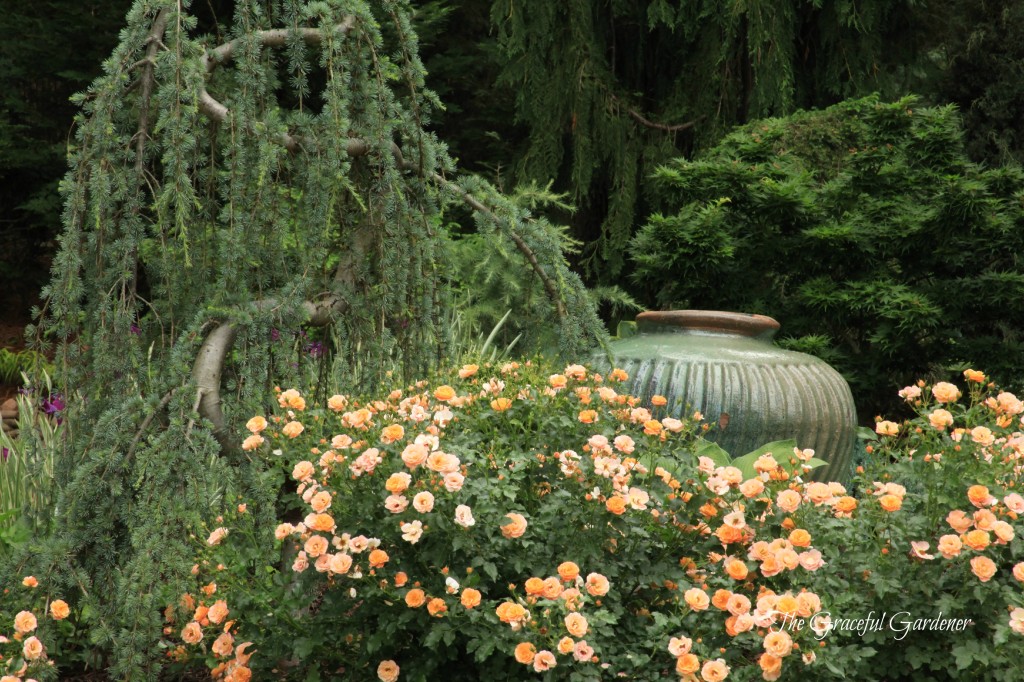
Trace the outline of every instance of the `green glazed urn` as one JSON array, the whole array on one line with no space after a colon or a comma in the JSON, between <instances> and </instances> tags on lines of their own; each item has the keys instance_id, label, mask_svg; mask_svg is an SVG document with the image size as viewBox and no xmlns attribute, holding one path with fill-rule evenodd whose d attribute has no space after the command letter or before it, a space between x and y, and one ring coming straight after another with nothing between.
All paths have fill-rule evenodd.
<instances>
[{"instance_id":1,"label":"green glazed urn","mask_svg":"<svg viewBox=\"0 0 1024 682\"><path fill-rule=\"evenodd\" d=\"M856 413L851 391L843 377L825 362L813 356L776 347L771 340L781 325L768 316L716 311L684 310L641 313L636 319L637 335L610 344L616 366L628 372L630 392L646 401L658 393L668 399L667 414L678 417L687 416L698 410L713 427L708 437L736 458L769 442L794 438L800 448L813 448L816 457L829 462L812 473L815 480L848 482L856 436Z\"/></svg>"}]
</instances>

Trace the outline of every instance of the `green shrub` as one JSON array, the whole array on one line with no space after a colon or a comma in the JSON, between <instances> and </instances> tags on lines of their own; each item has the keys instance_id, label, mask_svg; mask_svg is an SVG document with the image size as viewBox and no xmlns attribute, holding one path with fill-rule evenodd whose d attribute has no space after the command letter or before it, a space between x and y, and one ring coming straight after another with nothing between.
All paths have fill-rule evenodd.
<instances>
[{"instance_id":1,"label":"green shrub","mask_svg":"<svg viewBox=\"0 0 1024 682\"><path fill-rule=\"evenodd\" d=\"M1020 329L1024 327L1024 173L1017 167L985 168L970 162L964 152L960 119L954 107L919 108L913 96L888 104L873 96L783 118L762 120L741 127L696 161L678 160L659 169L654 179L665 210L650 217L631 244L638 294L660 308L724 309L772 315L782 323L783 343L815 353L836 366L849 380L862 415L868 418L894 406L889 388L946 368L984 364L1001 381L1018 384L1024 376L1017 361L1024 349Z\"/></svg>"},{"instance_id":2,"label":"green shrub","mask_svg":"<svg viewBox=\"0 0 1024 682\"><path fill-rule=\"evenodd\" d=\"M252 679L343 680L615 679L756 680L1017 680L1024 674L1024 554L1020 541L1024 402L968 369L965 384L912 384L899 394L917 416L900 423L880 419L850 490L836 483L804 482L795 475L815 461L788 443L773 443L740 461L730 461L699 438L704 426L662 417L657 397L647 406L616 392L620 372L601 379L580 368L511 363L477 367L366 398L334 396L323 406L309 404L297 390L280 391L274 415L252 417L244 447L257 471L255 489L226 492L224 512L196 531L193 585L187 594L164 592L164 648L180 668L207 667L229 682ZM29 609L43 622L43 589L26 593L15 570L0 601L0 624ZM52 626L39 636L49 650L73 659L80 653L50 645L73 641ZM89 617L74 603L66 632L81 632ZM0 652L17 667L19 644L12 639ZM276 492L291 488L283 506L275 507Z\"/></svg>"}]
</instances>

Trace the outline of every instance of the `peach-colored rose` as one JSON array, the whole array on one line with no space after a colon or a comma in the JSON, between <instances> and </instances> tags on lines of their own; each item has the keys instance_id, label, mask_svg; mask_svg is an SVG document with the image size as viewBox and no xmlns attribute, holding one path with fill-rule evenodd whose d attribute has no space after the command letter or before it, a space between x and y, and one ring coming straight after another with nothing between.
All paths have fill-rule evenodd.
<instances>
[{"instance_id":1,"label":"peach-colored rose","mask_svg":"<svg viewBox=\"0 0 1024 682\"><path fill-rule=\"evenodd\" d=\"M879 503L883 510L890 512L898 511L902 506L902 499L895 495L887 494L881 496L879 499Z\"/></svg>"},{"instance_id":2,"label":"peach-colored rose","mask_svg":"<svg viewBox=\"0 0 1024 682\"><path fill-rule=\"evenodd\" d=\"M695 674L700 668L700 662L697 656L692 653L687 653L677 657L676 663L676 671L679 675L686 676Z\"/></svg>"},{"instance_id":3,"label":"peach-colored rose","mask_svg":"<svg viewBox=\"0 0 1024 682\"><path fill-rule=\"evenodd\" d=\"M528 524L525 518L520 514L512 512L504 515L511 521L501 526L501 531L504 537L512 539L521 537L524 534Z\"/></svg>"},{"instance_id":4,"label":"peach-colored rose","mask_svg":"<svg viewBox=\"0 0 1024 682\"><path fill-rule=\"evenodd\" d=\"M242 446L243 451L252 451L256 449L265 442L264 438L258 434L253 434L244 439Z\"/></svg>"},{"instance_id":5,"label":"peach-colored rose","mask_svg":"<svg viewBox=\"0 0 1024 682\"><path fill-rule=\"evenodd\" d=\"M791 531L788 540L795 547L806 547L810 546L812 539L810 533L803 529L798 528Z\"/></svg>"},{"instance_id":6,"label":"peach-colored rose","mask_svg":"<svg viewBox=\"0 0 1024 682\"><path fill-rule=\"evenodd\" d=\"M427 608L430 615L436 617L441 617L448 610L447 605L443 599L439 598L433 598L427 603Z\"/></svg>"},{"instance_id":7,"label":"peach-colored rose","mask_svg":"<svg viewBox=\"0 0 1024 682\"><path fill-rule=\"evenodd\" d=\"M747 565L742 561L734 557L728 557L724 562L723 567L728 575L735 580L745 580L749 573Z\"/></svg>"},{"instance_id":8,"label":"peach-colored rose","mask_svg":"<svg viewBox=\"0 0 1024 682\"><path fill-rule=\"evenodd\" d=\"M557 663L555 655L550 650L543 650L538 651L533 661L533 667L536 672L543 672L556 667Z\"/></svg>"},{"instance_id":9,"label":"peach-colored rose","mask_svg":"<svg viewBox=\"0 0 1024 682\"><path fill-rule=\"evenodd\" d=\"M22 581L22 585L29 588L34 588L38 586L38 581L35 577L30 575L31 576L25 576Z\"/></svg>"},{"instance_id":10,"label":"peach-colored rose","mask_svg":"<svg viewBox=\"0 0 1024 682\"><path fill-rule=\"evenodd\" d=\"M379 665L377 671L378 678L383 682L395 682L399 679L400 669L396 662L392 660L384 660Z\"/></svg>"},{"instance_id":11,"label":"peach-colored rose","mask_svg":"<svg viewBox=\"0 0 1024 682\"><path fill-rule=\"evenodd\" d=\"M202 628L198 622L192 621L185 626L181 633L181 637L183 641L189 644L196 644L203 639L203 635Z\"/></svg>"},{"instance_id":12,"label":"peach-colored rose","mask_svg":"<svg viewBox=\"0 0 1024 682\"><path fill-rule=\"evenodd\" d=\"M468 528L475 524L475 520L470 507L466 505L458 505L455 510L455 523L464 528Z\"/></svg>"},{"instance_id":13,"label":"peach-colored rose","mask_svg":"<svg viewBox=\"0 0 1024 682\"><path fill-rule=\"evenodd\" d=\"M70 612L68 604L64 600L58 599L50 603L50 609L51 617L57 620L62 620L68 617Z\"/></svg>"},{"instance_id":14,"label":"peach-colored rose","mask_svg":"<svg viewBox=\"0 0 1024 682\"><path fill-rule=\"evenodd\" d=\"M496 614L502 622L511 624L524 622L528 615L526 609L519 604L514 602L504 602L496 608Z\"/></svg>"},{"instance_id":15,"label":"peach-colored rose","mask_svg":"<svg viewBox=\"0 0 1024 682\"><path fill-rule=\"evenodd\" d=\"M589 646L585 640L581 640L576 642L573 649L573 657L576 661L583 662L589 662L593 657L595 652L592 647Z\"/></svg>"},{"instance_id":16,"label":"peach-colored rose","mask_svg":"<svg viewBox=\"0 0 1024 682\"><path fill-rule=\"evenodd\" d=\"M505 397L500 397L491 401L490 404L491 408L496 412L501 412L506 411L512 407L512 400Z\"/></svg>"},{"instance_id":17,"label":"peach-colored rose","mask_svg":"<svg viewBox=\"0 0 1024 682\"><path fill-rule=\"evenodd\" d=\"M406 593L405 600L406 604L411 608L418 608L426 602L426 596L423 590L418 588L413 588Z\"/></svg>"},{"instance_id":18,"label":"peach-colored rose","mask_svg":"<svg viewBox=\"0 0 1024 682\"><path fill-rule=\"evenodd\" d=\"M304 431L304 426L299 421L289 421L282 429L282 434L290 438L295 438Z\"/></svg>"},{"instance_id":19,"label":"peach-colored rose","mask_svg":"<svg viewBox=\"0 0 1024 682\"><path fill-rule=\"evenodd\" d=\"M257 415L251 418L246 424L247 429L254 434L258 434L262 431L267 428L268 424L267 420L262 416Z\"/></svg>"},{"instance_id":20,"label":"peach-colored rose","mask_svg":"<svg viewBox=\"0 0 1024 682\"><path fill-rule=\"evenodd\" d=\"M608 580L604 575L597 573L589 573L585 582L588 593L592 596L598 597L606 595L610 589L610 584Z\"/></svg>"},{"instance_id":21,"label":"peach-colored rose","mask_svg":"<svg viewBox=\"0 0 1024 682\"><path fill-rule=\"evenodd\" d=\"M479 369L479 366L475 364L467 364L462 367L458 372L458 376L463 379L469 378L477 373Z\"/></svg>"},{"instance_id":22,"label":"peach-colored rose","mask_svg":"<svg viewBox=\"0 0 1024 682\"><path fill-rule=\"evenodd\" d=\"M992 530L997 539L996 544L1006 544L1012 541L1015 536L1015 532L1013 526L1006 522L998 519L993 525Z\"/></svg>"},{"instance_id":23,"label":"peach-colored rose","mask_svg":"<svg viewBox=\"0 0 1024 682\"><path fill-rule=\"evenodd\" d=\"M14 623L15 631L20 634L25 634L36 629L37 625L37 620L35 615L29 611L21 611L15 616Z\"/></svg>"},{"instance_id":24,"label":"peach-colored rose","mask_svg":"<svg viewBox=\"0 0 1024 682\"><path fill-rule=\"evenodd\" d=\"M480 604L482 596L479 590L472 588L465 588L462 592L460 599L461 604L468 609L474 608Z\"/></svg>"},{"instance_id":25,"label":"peach-colored rose","mask_svg":"<svg viewBox=\"0 0 1024 682\"><path fill-rule=\"evenodd\" d=\"M809 571L815 571L825 565L821 552L817 550L812 550L800 553L798 556L798 561L800 566Z\"/></svg>"},{"instance_id":26,"label":"peach-colored rose","mask_svg":"<svg viewBox=\"0 0 1024 682\"><path fill-rule=\"evenodd\" d=\"M423 491L416 494L413 499L413 506L419 513L429 513L433 508L435 502L433 494L428 491Z\"/></svg>"},{"instance_id":27,"label":"peach-colored rose","mask_svg":"<svg viewBox=\"0 0 1024 682\"><path fill-rule=\"evenodd\" d=\"M994 442L995 438L991 430L983 426L977 426L969 431L972 440L982 446L989 446Z\"/></svg>"},{"instance_id":28,"label":"peach-colored rose","mask_svg":"<svg viewBox=\"0 0 1024 682\"><path fill-rule=\"evenodd\" d=\"M441 385L433 393L434 398L440 401L445 402L449 401L456 396L456 391L450 385Z\"/></svg>"},{"instance_id":29,"label":"peach-colored rose","mask_svg":"<svg viewBox=\"0 0 1024 682\"><path fill-rule=\"evenodd\" d=\"M769 653L765 652L758 658L758 663L762 671L762 677L766 680L777 680L781 676L782 664L782 658L773 655Z\"/></svg>"},{"instance_id":30,"label":"peach-colored rose","mask_svg":"<svg viewBox=\"0 0 1024 682\"><path fill-rule=\"evenodd\" d=\"M973 519L967 516L966 513L961 510L953 510L947 515L946 520L948 524L958 533L966 533L973 525Z\"/></svg>"},{"instance_id":31,"label":"peach-colored rose","mask_svg":"<svg viewBox=\"0 0 1024 682\"><path fill-rule=\"evenodd\" d=\"M353 563L352 557L348 554L343 552L331 555L327 567L330 573L338 575L346 574L350 569Z\"/></svg>"},{"instance_id":32,"label":"peach-colored rose","mask_svg":"<svg viewBox=\"0 0 1024 682\"><path fill-rule=\"evenodd\" d=\"M329 549L328 541L323 536L317 535L313 535L307 539L304 545L304 550L309 557L317 558Z\"/></svg>"},{"instance_id":33,"label":"peach-colored rose","mask_svg":"<svg viewBox=\"0 0 1024 682\"><path fill-rule=\"evenodd\" d=\"M972 369L968 369L963 372L964 377L968 381L978 383L984 383L986 380L985 374L980 371Z\"/></svg>"},{"instance_id":34,"label":"peach-colored rose","mask_svg":"<svg viewBox=\"0 0 1024 682\"><path fill-rule=\"evenodd\" d=\"M1011 511L1018 514L1024 514L1024 497L1016 493L1012 493L1004 496L1003 501L1004 505Z\"/></svg>"},{"instance_id":35,"label":"peach-colored rose","mask_svg":"<svg viewBox=\"0 0 1024 682\"><path fill-rule=\"evenodd\" d=\"M721 657L713 660L706 661L701 670L701 677L706 682L720 682L726 678L730 672L730 668Z\"/></svg>"},{"instance_id":36,"label":"peach-colored rose","mask_svg":"<svg viewBox=\"0 0 1024 682\"><path fill-rule=\"evenodd\" d=\"M683 636L684 637L671 637L668 646L668 651L672 656L677 657L689 653L692 647L693 641L691 638Z\"/></svg>"},{"instance_id":37,"label":"peach-colored rose","mask_svg":"<svg viewBox=\"0 0 1024 682\"><path fill-rule=\"evenodd\" d=\"M997 571L997 566L991 559L985 556L975 556L970 562L973 573L978 577L981 582L988 582L994 576Z\"/></svg>"},{"instance_id":38,"label":"peach-colored rose","mask_svg":"<svg viewBox=\"0 0 1024 682\"><path fill-rule=\"evenodd\" d=\"M309 530L321 532L333 532L336 526L334 519L330 514L324 513L316 513L308 515L305 519L304 522Z\"/></svg>"},{"instance_id":39,"label":"peach-colored rose","mask_svg":"<svg viewBox=\"0 0 1024 682\"><path fill-rule=\"evenodd\" d=\"M961 538L963 544L976 551L980 551L988 547L990 543L990 534L986 531L975 529L963 534Z\"/></svg>"},{"instance_id":40,"label":"peach-colored rose","mask_svg":"<svg viewBox=\"0 0 1024 682\"><path fill-rule=\"evenodd\" d=\"M1019 562L1013 566L1012 573L1014 578L1020 582L1024 582L1024 562Z\"/></svg>"},{"instance_id":41,"label":"peach-colored rose","mask_svg":"<svg viewBox=\"0 0 1024 682\"><path fill-rule=\"evenodd\" d=\"M950 559L959 554L964 544L961 540L955 536L950 535L946 535L939 538L939 554L948 559Z\"/></svg>"},{"instance_id":42,"label":"peach-colored rose","mask_svg":"<svg viewBox=\"0 0 1024 682\"><path fill-rule=\"evenodd\" d=\"M953 384L946 382L939 382L934 385L931 392L938 402L943 403L949 403L957 401L961 394L959 389Z\"/></svg>"},{"instance_id":43,"label":"peach-colored rose","mask_svg":"<svg viewBox=\"0 0 1024 682\"><path fill-rule=\"evenodd\" d=\"M707 609L710 603L710 599L705 591L698 588L689 588L684 594L684 599L691 609L698 611L702 611Z\"/></svg>"},{"instance_id":44,"label":"peach-colored rose","mask_svg":"<svg viewBox=\"0 0 1024 682\"><path fill-rule=\"evenodd\" d=\"M411 485L412 477L407 472L397 472L389 476L385 483L385 489L389 492L397 494L404 492Z\"/></svg>"},{"instance_id":45,"label":"peach-colored rose","mask_svg":"<svg viewBox=\"0 0 1024 682\"><path fill-rule=\"evenodd\" d=\"M949 411L940 408L935 410L927 416L932 427L939 430L943 430L947 427L953 425L954 419L952 415Z\"/></svg>"},{"instance_id":46,"label":"peach-colored rose","mask_svg":"<svg viewBox=\"0 0 1024 682\"><path fill-rule=\"evenodd\" d=\"M231 656L235 647L233 646L234 638L230 633L224 632L214 642L211 648L212 651L216 656L224 658Z\"/></svg>"},{"instance_id":47,"label":"peach-colored rose","mask_svg":"<svg viewBox=\"0 0 1024 682\"><path fill-rule=\"evenodd\" d=\"M229 612L227 605L225 600L217 600L209 609L207 613L207 617L213 624L220 624L225 619Z\"/></svg>"},{"instance_id":48,"label":"peach-colored rose","mask_svg":"<svg viewBox=\"0 0 1024 682\"><path fill-rule=\"evenodd\" d=\"M791 489L786 489L779 492L776 498L776 503L779 508L788 513L794 512L799 506L801 502L801 497L799 493Z\"/></svg>"},{"instance_id":49,"label":"peach-colored rose","mask_svg":"<svg viewBox=\"0 0 1024 682\"><path fill-rule=\"evenodd\" d=\"M561 579L567 582L574 581L580 572L579 566L570 560L562 563L557 567L557 571Z\"/></svg>"},{"instance_id":50,"label":"peach-colored rose","mask_svg":"<svg viewBox=\"0 0 1024 682\"><path fill-rule=\"evenodd\" d=\"M368 562L371 568L380 568L387 564L390 558L386 551L376 548L371 551L368 556Z\"/></svg>"},{"instance_id":51,"label":"peach-colored rose","mask_svg":"<svg viewBox=\"0 0 1024 682\"><path fill-rule=\"evenodd\" d=\"M877 423L875 428L875 432L881 435L890 436L896 436L899 432L899 425L893 422L884 420Z\"/></svg>"},{"instance_id":52,"label":"peach-colored rose","mask_svg":"<svg viewBox=\"0 0 1024 682\"><path fill-rule=\"evenodd\" d=\"M967 492L969 501L976 507L982 507L994 505L996 500L990 493L987 487L980 485L973 485L969 487Z\"/></svg>"},{"instance_id":53,"label":"peach-colored rose","mask_svg":"<svg viewBox=\"0 0 1024 682\"><path fill-rule=\"evenodd\" d=\"M607 510L613 514L618 515L622 515L625 511L627 507L627 503L626 499L619 495L614 495L607 498L605 505Z\"/></svg>"},{"instance_id":54,"label":"peach-colored rose","mask_svg":"<svg viewBox=\"0 0 1024 682\"><path fill-rule=\"evenodd\" d=\"M763 642L764 650L770 654L782 658L789 655L792 651L793 644L792 639L788 633L784 630L773 630L765 635Z\"/></svg>"},{"instance_id":55,"label":"peach-colored rose","mask_svg":"<svg viewBox=\"0 0 1024 682\"><path fill-rule=\"evenodd\" d=\"M736 616L746 613L748 613L751 607L751 601L744 595L733 592L726 602L725 606L725 610Z\"/></svg>"},{"instance_id":56,"label":"peach-colored rose","mask_svg":"<svg viewBox=\"0 0 1024 682\"><path fill-rule=\"evenodd\" d=\"M382 430L381 441L385 444L390 444L400 439L404 436L404 428L399 424L392 424L387 426Z\"/></svg>"},{"instance_id":57,"label":"peach-colored rose","mask_svg":"<svg viewBox=\"0 0 1024 682\"><path fill-rule=\"evenodd\" d=\"M25 659L29 661L39 660L43 655L43 646L41 642L37 637L32 636L24 640L22 652Z\"/></svg>"},{"instance_id":58,"label":"peach-colored rose","mask_svg":"<svg viewBox=\"0 0 1024 682\"><path fill-rule=\"evenodd\" d=\"M388 496L385 500L385 507L391 514L398 514L404 511L408 506L409 502L407 498L401 495L393 495Z\"/></svg>"},{"instance_id":59,"label":"peach-colored rose","mask_svg":"<svg viewBox=\"0 0 1024 682\"><path fill-rule=\"evenodd\" d=\"M292 474L293 479L299 481L305 481L311 477L315 470L314 466L311 462L303 460L297 463L293 469Z\"/></svg>"},{"instance_id":60,"label":"peach-colored rose","mask_svg":"<svg viewBox=\"0 0 1024 682\"><path fill-rule=\"evenodd\" d=\"M575 637L580 638L587 634L588 628L588 622L584 616L578 613L569 613L564 619L564 623L569 634Z\"/></svg>"},{"instance_id":61,"label":"peach-colored rose","mask_svg":"<svg viewBox=\"0 0 1024 682\"><path fill-rule=\"evenodd\" d=\"M899 396L908 402L912 402L921 396L922 390L919 386L914 385L905 387L898 392Z\"/></svg>"},{"instance_id":62,"label":"peach-colored rose","mask_svg":"<svg viewBox=\"0 0 1024 682\"><path fill-rule=\"evenodd\" d=\"M340 412L344 410L348 403L348 399L344 396L335 394L330 397L327 404L329 409L336 412Z\"/></svg>"},{"instance_id":63,"label":"peach-colored rose","mask_svg":"<svg viewBox=\"0 0 1024 682\"><path fill-rule=\"evenodd\" d=\"M223 527L218 527L211 532L206 541L209 546L217 546L228 534L228 529Z\"/></svg>"},{"instance_id":64,"label":"peach-colored rose","mask_svg":"<svg viewBox=\"0 0 1024 682\"><path fill-rule=\"evenodd\" d=\"M411 469L415 469L426 461L429 453L427 449L424 445L416 443L410 443L403 451L401 457L406 466Z\"/></svg>"},{"instance_id":65,"label":"peach-colored rose","mask_svg":"<svg viewBox=\"0 0 1024 682\"><path fill-rule=\"evenodd\" d=\"M747 499L752 499L760 495L764 490L764 484L759 478L753 478L740 483L739 490Z\"/></svg>"},{"instance_id":66,"label":"peach-colored rose","mask_svg":"<svg viewBox=\"0 0 1024 682\"><path fill-rule=\"evenodd\" d=\"M536 656L537 652L536 648L531 642L521 642L515 647L514 656L517 662L526 665L531 664Z\"/></svg>"}]
</instances>

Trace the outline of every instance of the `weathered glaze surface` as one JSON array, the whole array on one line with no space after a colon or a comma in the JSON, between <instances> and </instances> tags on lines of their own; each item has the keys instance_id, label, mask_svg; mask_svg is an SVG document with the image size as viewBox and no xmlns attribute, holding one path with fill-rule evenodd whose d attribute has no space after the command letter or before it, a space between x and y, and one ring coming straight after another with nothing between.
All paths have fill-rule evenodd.
<instances>
[{"instance_id":1,"label":"weathered glaze surface","mask_svg":"<svg viewBox=\"0 0 1024 682\"><path fill-rule=\"evenodd\" d=\"M709 437L736 457L771 441L795 438L800 448L814 448L816 455L830 464L815 471L814 479L848 481L856 433L856 412L849 386L841 375L819 358L775 347L770 340L780 325L770 317L713 311L668 311L644 313L637 317L638 335L612 343L616 364L629 374L630 391L646 400L657 393L668 398L668 413L679 417L699 410L715 427Z\"/></svg>"}]
</instances>

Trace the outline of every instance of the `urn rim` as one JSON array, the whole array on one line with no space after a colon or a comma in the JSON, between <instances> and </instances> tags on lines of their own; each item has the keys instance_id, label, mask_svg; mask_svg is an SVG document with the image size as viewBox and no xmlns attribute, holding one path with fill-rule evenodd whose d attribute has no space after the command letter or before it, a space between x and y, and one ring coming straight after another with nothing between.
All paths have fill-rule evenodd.
<instances>
[{"instance_id":1,"label":"urn rim","mask_svg":"<svg viewBox=\"0 0 1024 682\"><path fill-rule=\"evenodd\" d=\"M653 327L673 327L683 331L701 331L705 332L733 334L764 340L770 340L780 328L780 323L773 318L764 315L756 314L707 310L670 310L666 311L650 311L638 314L635 320L641 330L649 330Z\"/></svg>"}]
</instances>

